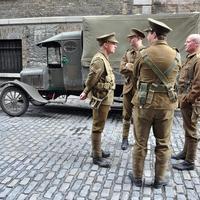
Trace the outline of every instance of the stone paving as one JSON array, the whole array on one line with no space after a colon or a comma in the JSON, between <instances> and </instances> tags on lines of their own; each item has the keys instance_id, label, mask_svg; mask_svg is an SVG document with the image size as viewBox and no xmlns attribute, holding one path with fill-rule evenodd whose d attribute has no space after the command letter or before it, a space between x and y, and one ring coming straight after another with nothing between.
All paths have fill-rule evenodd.
<instances>
[{"instance_id":1,"label":"stone paving","mask_svg":"<svg viewBox=\"0 0 200 200\"><path fill-rule=\"evenodd\" d=\"M9 117L0 110L0 119L1 123L0 130L0 199L11 200L64 200L134 200L139 199L148 200L152 199L159 200L165 199L170 200L184 200L189 199L195 200L200 199L200 152L198 151L195 170L182 172L175 170L170 167L169 172L171 178L169 185L161 189L154 189L151 185L154 178L154 162L155 158L154 153L155 141L152 135L150 138L148 148L148 153L145 164L144 178L145 182L142 188L132 186L127 175L131 168L131 149L133 142L133 138L131 133L129 138L131 145L129 149L125 151L120 150L121 142L121 132L122 128L121 111L117 109L110 112L105 128L103 140L103 148L111 152L111 157L112 167L109 169L100 168L92 164L90 154L90 133L92 122L91 112L86 103L81 103L78 101L73 105L72 101L65 105L49 105L42 107L38 107L30 106L28 112L20 117ZM182 122L180 112L177 111L174 119L172 139L172 144L173 152L178 152L182 149L183 143Z\"/></svg>"}]
</instances>

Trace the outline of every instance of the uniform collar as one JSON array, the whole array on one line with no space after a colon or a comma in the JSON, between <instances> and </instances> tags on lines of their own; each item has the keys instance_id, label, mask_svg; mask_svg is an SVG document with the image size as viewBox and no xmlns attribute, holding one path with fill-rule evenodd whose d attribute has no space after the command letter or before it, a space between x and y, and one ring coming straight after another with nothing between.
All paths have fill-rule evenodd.
<instances>
[{"instance_id":1,"label":"uniform collar","mask_svg":"<svg viewBox=\"0 0 200 200\"><path fill-rule=\"evenodd\" d=\"M167 45L167 42L164 40L158 40L154 41L151 45Z\"/></svg>"},{"instance_id":2,"label":"uniform collar","mask_svg":"<svg viewBox=\"0 0 200 200\"><path fill-rule=\"evenodd\" d=\"M108 56L106 56L102 50L98 50L98 52L102 54L107 60L109 60Z\"/></svg>"},{"instance_id":3,"label":"uniform collar","mask_svg":"<svg viewBox=\"0 0 200 200\"><path fill-rule=\"evenodd\" d=\"M132 48L131 50L130 48L130 51L133 55L136 51L136 49Z\"/></svg>"},{"instance_id":4,"label":"uniform collar","mask_svg":"<svg viewBox=\"0 0 200 200\"><path fill-rule=\"evenodd\" d=\"M143 44L139 49L140 52L141 50L146 48Z\"/></svg>"},{"instance_id":5,"label":"uniform collar","mask_svg":"<svg viewBox=\"0 0 200 200\"><path fill-rule=\"evenodd\" d=\"M186 58L191 58L200 53L200 52L195 52L191 54L187 54Z\"/></svg>"},{"instance_id":6,"label":"uniform collar","mask_svg":"<svg viewBox=\"0 0 200 200\"><path fill-rule=\"evenodd\" d=\"M134 52L139 51L145 48L146 47L142 45L137 51L135 48L133 48L129 51L131 51L131 53L136 53Z\"/></svg>"}]
</instances>

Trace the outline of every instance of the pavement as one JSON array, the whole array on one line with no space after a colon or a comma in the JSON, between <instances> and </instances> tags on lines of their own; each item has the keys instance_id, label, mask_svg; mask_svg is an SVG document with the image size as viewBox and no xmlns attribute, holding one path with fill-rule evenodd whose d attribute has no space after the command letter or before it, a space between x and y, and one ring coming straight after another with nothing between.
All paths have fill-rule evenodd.
<instances>
[{"instance_id":1,"label":"pavement","mask_svg":"<svg viewBox=\"0 0 200 200\"><path fill-rule=\"evenodd\" d=\"M144 176L144 183L142 187L132 186L128 177L128 172L132 169L131 160L131 151L134 140L131 132L129 138L130 148L125 151L120 150L122 125L121 111L118 106L115 106L109 115L104 131L104 135L102 141L103 149L111 151L111 155L110 160L113 166L109 169L101 168L92 164L92 159L90 156L91 145L90 140L90 134L92 123L92 114L87 102L80 102L75 98L71 98L67 104L61 105L54 104L41 107L30 106L27 112L22 117L10 117L0 110L0 119L1 123L0 130L0 199L7 200L93 200L153 200L151 199L160 200L164 199L171 200L200 200L200 153L198 148L195 170L189 171L180 171L170 168L168 173L170 177L170 181L168 185L160 189L155 189L150 185L154 180L154 165L155 157L154 153L155 141L151 133L148 145L148 152L145 163ZM172 150L176 153L182 150L184 139L181 114L178 109L175 114L172 132ZM177 162L172 160L171 162Z\"/></svg>"}]
</instances>

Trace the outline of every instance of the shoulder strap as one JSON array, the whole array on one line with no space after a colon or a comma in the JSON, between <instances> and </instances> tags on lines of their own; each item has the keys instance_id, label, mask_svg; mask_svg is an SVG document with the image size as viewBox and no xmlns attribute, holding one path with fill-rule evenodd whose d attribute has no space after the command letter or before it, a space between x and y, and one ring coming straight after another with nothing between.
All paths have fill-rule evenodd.
<instances>
[{"instance_id":1,"label":"shoulder strap","mask_svg":"<svg viewBox=\"0 0 200 200\"><path fill-rule=\"evenodd\" d=\"M169 72L173 72L171 71L176 67L177 63L180 63L181 66L180 59L181 61L180 54L179 52L176 52L176 56L174 61L171 63L170 67L165 70L164 73L165 75L169 75L171 73Z\"/></svg>"},{"instance_id":2,"label":"shoulder strap","mask_svg":"<svg viewBox=\"0 0 200 200\"><path fill-rule=\"evenodd\" d=\"M164 73L157 67L149 57L150 56L146 55L142 58L144 59L144 63L148 65L158 77L163 84L168 88L169 87L169 83L168 79Z\"/></svg>"},{"instance_id":3,"label":"shoulder strap","mask_svg":"<svg viewBox=\"0 0 200 200\"><path fill-rule=\"evenodd\" d=\"M113 72L113 70L108 60L100 53L98 53L97 56L103 60L105 68L107 74L106 79L106 81L112 84L112 88L110 89L115 89L115 76Z\"/></svg>"},{"instance_id":4,"label":"shoulder strap","mask_svg":"<svg viewBox=\"0 0 200 200\"><path fill-rule=\"evenodd\" d=\"M111 69L111 68L110 64L104 56L100 53L98 53L98 57L102 59L105 65L106 73L109 74Z\"/></svg>"},{"instance_id":5,"label":"shoulder strap","mask_svg":"<svg viewBox=\"0 0 200 200\"><path fill-rule=\"evenodd\" d=\"M168 78L167 77L153 62L148 56L149 55L147 55L143 57L144 61L144 63L148 65L157 76L164 85L166 87L169 98L172 102L176 102L177 101L177 97L175 91L174 93L174 88L172 86L169 82Z\"/></svg>"}]
</instances>

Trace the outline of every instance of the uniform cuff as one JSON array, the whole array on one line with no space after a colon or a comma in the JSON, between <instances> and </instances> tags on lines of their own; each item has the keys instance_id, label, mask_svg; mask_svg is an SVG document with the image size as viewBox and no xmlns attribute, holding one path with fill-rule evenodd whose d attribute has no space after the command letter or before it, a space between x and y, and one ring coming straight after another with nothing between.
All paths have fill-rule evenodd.
<instances>
[{"instance_id":1,"label":"uniform cuff","mask_svg":"<svg viewBox=\"0 0 200 200\"><path fill-rule=\"evenodd\" d=\"M82 91L86 94L90 93L89 92L89 89L87 87Z\"/></svg>"}]
</instances>

